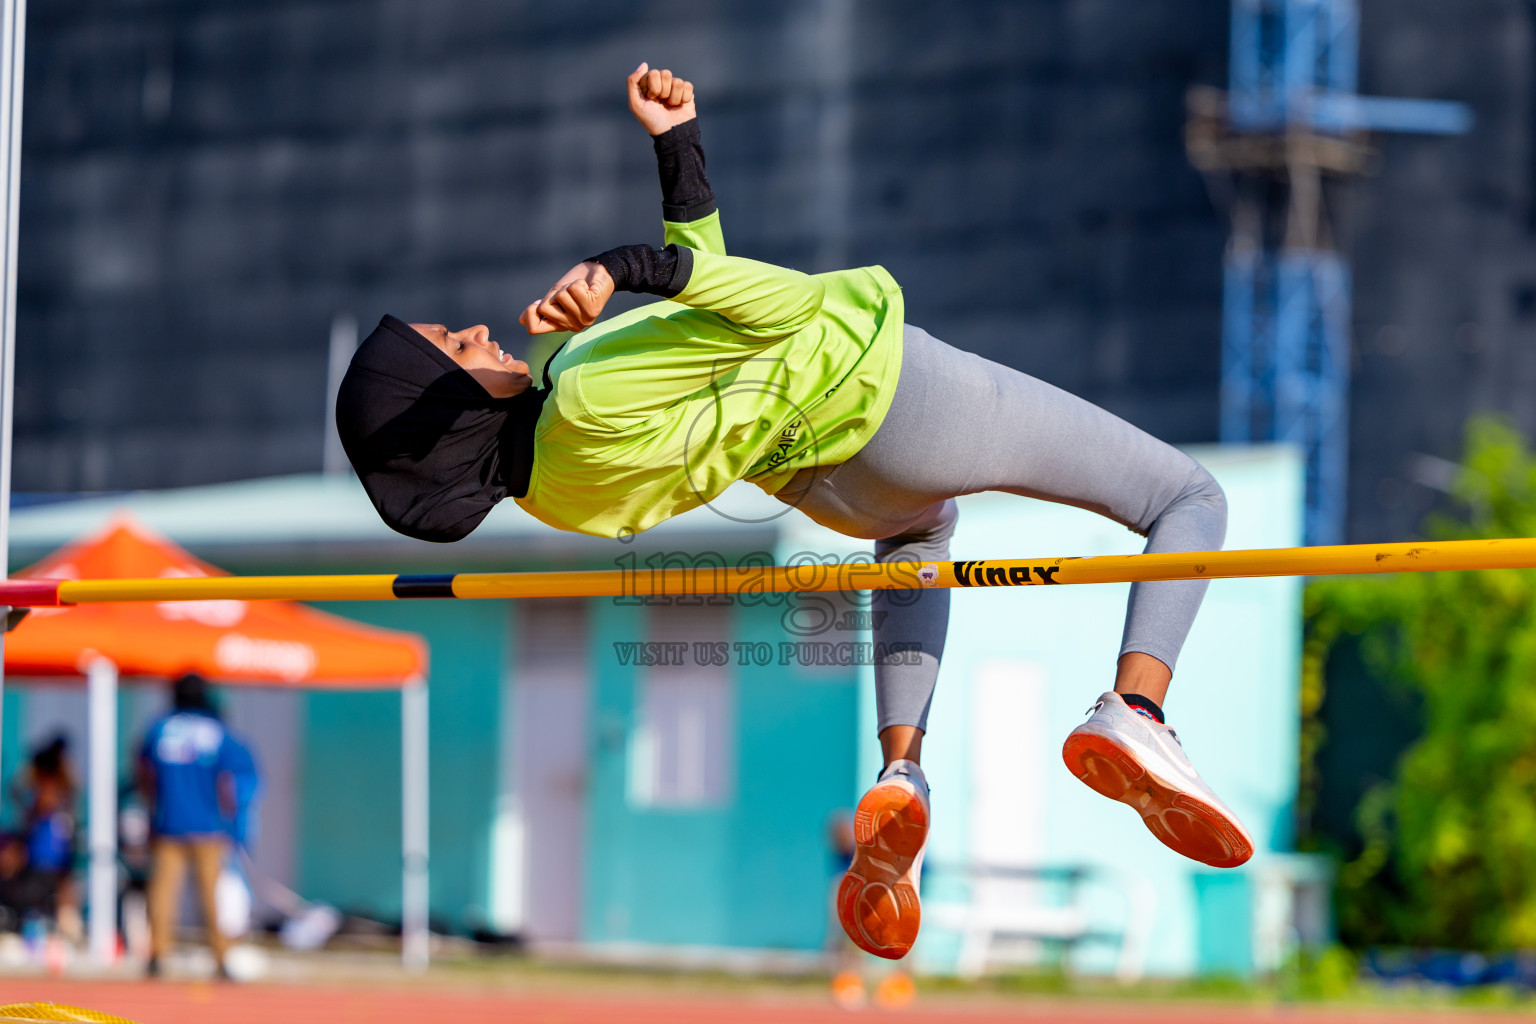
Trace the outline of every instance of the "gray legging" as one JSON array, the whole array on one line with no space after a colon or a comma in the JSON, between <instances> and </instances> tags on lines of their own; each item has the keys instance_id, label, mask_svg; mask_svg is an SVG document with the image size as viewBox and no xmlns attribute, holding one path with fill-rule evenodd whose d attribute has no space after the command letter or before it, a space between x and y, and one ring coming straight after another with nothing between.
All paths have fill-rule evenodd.
<instances>
[{"instance_id":1,"label":"gray legging","mask_svg":"<svg viewBox=\"0 0 1536 1024\"><path fill-rule=\"evenodd\" d=\"M1146 552L1219 549L1226 531L1224 492L1206 470L1188 456L1096 406L1030 376L944 344L919 328L905 327L899 383L886 419L871 440L851 460L835 466L802 471L777 495L821 524L851 536L876 540L876 557L882 561L930 562L948 559L950 539L957 520L956 495L995 490L1076 506L1101 514L1148 538ZM951 594L942 590L874 593L876 643L920 644L920 659L895 655L875 668L879 730L895 724L925 727L947 632ZM1173 667L1206 590L1206 581L1132 584L1120 653L1143 652Z\"/></svg>"}]
</instances>

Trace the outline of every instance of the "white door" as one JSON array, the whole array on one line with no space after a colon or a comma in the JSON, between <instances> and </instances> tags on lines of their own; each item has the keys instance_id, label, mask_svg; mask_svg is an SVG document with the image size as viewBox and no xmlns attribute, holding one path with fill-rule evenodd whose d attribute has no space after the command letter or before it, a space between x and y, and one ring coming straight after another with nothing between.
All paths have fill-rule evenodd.
<instances>
[{"instance_id":1,"label":"white door","mask_svg":"<svg viewBox=\"0 0 1536 1024\"><path fill-rule=\"evenodd\" d=\"M971 858L980 865L1000 867L1039 867L1044 853L1045 797L1053 748L1045 729L1043 710L1048 706L1046 670L1037 663L991 658L981 663L972 682L971 763Z\"/></svg>"},{"instance_id":2,"label":"white door","mask_svg":"<svg viewBox=\"0 0 1536 1024\"><path fill-rule=\"evenodd\" d=\"M514 602L516 644L510 681L509 722L504 723L503 748L512 752L504 761L512 777L505 778L512 841L498 846L520 845L519 906L510 914L498 914L498 918L520 917L520 933L533 941L575 941L580 933L590 691L586 601L541 599Z\"/></svg>"},{"instance_id":3,"label":"white door","mask_svg":"<svg viewBox=\"0 0 1536 1024\"><path fill-rule=\"evenodd\" d=\"M971 865L981 872L970 884L972 906L984 909L992 921L1011 920L1024 932L1042 926L1041 908L1048 904L1050 885L1009 871L1043 866L1046 780L1053 749L1045 730L1042 710L1048 706L1045 669L1036 663L991 658L981 663L972 681L970 851ZM1044 951L1040 943L1030 940L1012 943L1007 950L966 943L962 950L962 971L982 970L989 958L1038 963Z\"/></svg>"},{"instance_id":4,"label":"white door","mask_svg":"<svg viewBox=\"0 0 1536 1024\"><path fill-rule=\"evenodd\" d=\"M302 695L294 690L248 687L227 687L221 693L224 719L232 735L247 745L255 759L261 780L261 792L252 855L256 876L251 879L254 889L264 899L279 898L267 883L271 881L291 889L295 883L296 828L299 761L302 753Z\"/></svg>"}]
</instances>

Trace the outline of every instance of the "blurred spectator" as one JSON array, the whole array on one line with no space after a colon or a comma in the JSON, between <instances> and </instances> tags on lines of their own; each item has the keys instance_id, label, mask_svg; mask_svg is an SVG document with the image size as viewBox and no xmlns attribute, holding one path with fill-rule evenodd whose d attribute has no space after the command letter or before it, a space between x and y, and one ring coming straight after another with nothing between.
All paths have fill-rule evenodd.
<instances>
[{"instance_id":1,"label":"blurred spectator","mask_svg":"<svg viewBox=\"0 0 1536 1024\"><path fill-rule=\"evenodd\" d=\"M20 932L26 919L52 916L55 909L56 887L52 879L29 868L26 839L18 834L0 835L0 932Z\"/></svg>"},{"instance_id":2,"label":"blurred spectator","mask_svg":"<svg viewBox=\"0 0 1536 1024\"><path fill-rule=\"evenodd\" d=\"M148 889L151 947L148 974L157 975L173 943L180 909L180 899L189 861L194 874L208 937L221 979L229 977L226 967L227 940L218 923L216 887L234 836L244 837L250 802L256 790L256 768L248 750L225 729L202 677L189 673L172 682L173 712L150 726L142 747L139 765L140 788L151 817L151 871Z\"/></svg>"},{"instance_id":3,"label":"blurred spectator","mask_svg":"<svg viewBox=\"0 0 1536 1024\"><path fill-rule=\"evenodd\" d=\"M73 869L76 819L74 811L78 789L69 759L67 738L61 734L36 750L13 784L15 800L21 808L25 841L25 864L27 873L42 881L48 888L59 932L72 942L78 940L82 933L79 905L71 873Z\"/></svg>"}]
</instances>

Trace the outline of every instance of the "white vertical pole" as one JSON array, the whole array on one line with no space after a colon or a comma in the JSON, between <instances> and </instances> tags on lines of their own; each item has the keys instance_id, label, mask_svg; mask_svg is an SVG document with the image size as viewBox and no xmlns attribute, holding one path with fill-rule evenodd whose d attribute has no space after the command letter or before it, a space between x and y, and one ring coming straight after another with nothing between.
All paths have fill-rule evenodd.
<instances>
[{"instance_id":1,"label":"white vertical pole","mask_svg":"<svg viewBox=\"0 0 1536 1024\"><path fill-rule=\"evenodd\" d=\"M3 239L0 250L0 579L8 576L9 513L10 509L13 405L14 349L16 326L18 207L21 155L21 126L26 0L0 0L0 172L4 179ZM0 699L4 689L3 656L3 632L0 632Z\"/></svg>"},{"instance_id":2,"label":"white vertical pole","mask_svg":"<svg viewBox=\"0 0 1536 1024\"><path fill-rule=\"evenodd\" d=\"M423 971L429 962L429 829L428 825L429 719L428 691L425 679L417 678L408 682L401 691L402 727L402 815L403 833L402 924L402 960L406 970Z\"/></svg>"},{"instance_id":3,"label":"white vertical pole","mask_svg":"<svg viewBox=\"0 0 1536 1024\"><path fill-rule=\"evenodd\" d=\"M349 466L335 423L337 391L358 346L358 323L351 314L339 314L333 318L330 335L326 397L326 417L324 425L323 472L328 475L348 472Z\"/></svg>"},{"instance_id":4,"label":"white vertical pole","mask_svg":"<svg viewBox=\"0 0 1536 1024\"><path fill-rule=\"evenodd\" d=\"M117 827L117 707L118 669L111 660L98 657L87 666L89 771L88 787L89 853L87 904L89 913L88 944L92 960L99 966L107 966L114 960L116 951Z\"/></svg>"}]
</instances>

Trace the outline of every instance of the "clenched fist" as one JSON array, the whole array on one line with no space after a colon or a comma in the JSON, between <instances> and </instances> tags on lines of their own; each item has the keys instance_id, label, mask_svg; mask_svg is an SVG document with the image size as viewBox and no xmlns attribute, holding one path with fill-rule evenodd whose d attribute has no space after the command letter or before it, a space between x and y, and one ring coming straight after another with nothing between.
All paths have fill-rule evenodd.
<instances>
[{"instance_id":1,"label":"clenched fist","mask_svg":"<svg viewBox=\"0 0 1536 1024\"><path fill-rule=\"evenodd\" d=\"M661 135L670 129L696 117L693 83L674 76L670 70L652 70L644 61L627 79L629 105L633 114L651 136Z\"/></svg>"},{"instance_id":2,"label":"clenched fist","mask_svg":"<svg viewBox=\"0 0 1536 1024\"><path fill-rule=\"evenodd\" d=\"M615 281L603 266L594 262L582 262L563 275L541 300L531 303L518 318L530 335L567 331L581 331L593 324L615 291Z\"/></svg>"}]
</instances>

